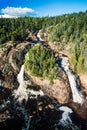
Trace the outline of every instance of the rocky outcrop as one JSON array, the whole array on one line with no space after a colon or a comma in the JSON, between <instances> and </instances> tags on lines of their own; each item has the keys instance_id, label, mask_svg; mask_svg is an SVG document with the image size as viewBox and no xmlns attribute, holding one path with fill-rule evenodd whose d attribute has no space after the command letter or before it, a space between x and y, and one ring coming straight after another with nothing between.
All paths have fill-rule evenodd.
<instances>
[{"instance_id":1,"label":"rocky outcrop","mask_svg":"<svg viewBox=\"0 0 87 130\"><path fill-rule=\"evenodd\" d=\"M30 32L26 39L27 41L35 43L38 42L36 35L36 33L32 33Z\"/></svg>"},{"instance_id":2,"label":"rocky outcrop","mask_svg":"<svg viewBox=\"0 0 87 130\"><path fill-rule=\"evenodd\" d=\"M8 44L10 43L6 43L5 47L3 47L0 51L0 74L1 72L0 76L1 74L0 78L0 82L2 82L3 86L5 86L7 88L13 89L15 86L15 89L18 85L17 79L17 75L21 66L24 62L25 55L26 53L33 44L34 43L24 42L22 43L17 43L13 45L12 43Z\"/></svg>"},{"instance_id":3,"label":"rocky outcrop","mask_svg":"<svg viewBox=\"0 0 87 130\"><path fill-rule=\"evenodd\" d=\"M24 126L28 124L29 124L29 114L27 114L26 107L26 106L23 101L24 101L23 99L21 105L17 100L18 97L15 97L15 95L13 95L13 90L18 88L19 84L17 80L17 76L20 70L21 65L24 63L24 58L26 53L33 44L34 43L24 42L23 43L15 44L16 45L11 44L10 46L6 44L5 43L6 48L4 48L1 50L0 51L0 58L1 60L0 65L1 63L0 70L0 93L2 96L1 95L0 106L0 129L11 129L13 126L14 129L22 129L26 127L26 130L28 130L28 126ZM13 125L12 127L11 123L12 121ZM20 93L19 96L20 98ZM3 55L3 59L2 57Z\"/></svg>"},{"instance_id":4,"label":"rocky outcrop","mask_svg":"<svg viewBox=\"0 0 87 130\"><path fill-rule=\"evenodd\" d=\"M84 93L87 94L87 74L80 74L79 76L80 80L83 90Z\"/></svg>"},{"instance_id":5,"label":"rocky outcrop","mask_svg":"<svg viewBox=\"0 0 87 130\"><path fill-rule=\"evenodd\" d=\"M51 84L49 79L44 79L30 75L28 71L28 74L31 78L34 83L40 86L40 87L45 94L52 98L56 99L59 103L64 104L64 103L68 103L70 99L70 90L68 85L68 81L66 75L65 76L63 72L62 79L59 77L60 78L55 80L54 79L53 84Z\"/></svg>"},{"instance_id":6,"label":"rocky outcrop","mask_svg":"<svg viewBox=\"0 0 87 130\"><path fill-rule=\"evenodd\" d=\"M2 60L2 57L0 57L2 61L0 64L1 64L1 70L3 79L1 79L1 81L6 88L10 88L11 89L16 88L18 87L17 76L18 73L20 68L24 61L26 52L33 46L33 43L25 42L22 43L8 46L5 51L2 51L3 58ZM59 79L55 80L54 79L54 84L52 85L48 79L43 80L39 78L30 76L33 80L33 82L41 87L41 88L44 92L45 93L50 97L55 98L58 102L63 104L69 102L70 94L70 90L68 84L69 86L66 74L64 74L64 73L60 68L59 70Z\"/></svg>"},{"instance_id":7,"label":"rocky outcrop","mask_svg":"<svg viewBox=\"0 0 87 130\"><path fill-rule=\"evenodd\" d=\"M30 42L24 42L26 43L22 43L18 44L15 48L12 48L7 57L8 59L9 64L10 63L14 70L18 71L21 65L23 64L26 52L28 51L31 46L32 45L28 43Z\"/></svg>"},{"instance_id":8,"label":"rocky outcrop","mask_svg":"<svg viewBox=\"0 0 87 130\"><path fill-rule=\"evenodd\" d=\"M58 109L61 104L63 105L65 104L73 108L74 111L76 112L73 118L73 121L79 126L87 129L87 125L86 124L82 118L86 119L87 121L87 102L85 99L85 103L81 106L78 104L71 102L71 92L69 86L69 82L66 74L59 68L58 70L59 74L59 76L57 80L54 80L54 82L52 85L48 79L44 79L44 80L40 78L32 76L27 72L25 72L25 76L24 78L25 80L29 80L30 79L33 83L33 85L27 86L29 90L30 92L31 90L31 95L29 92L29 97L27 106L26 106L28 114L30 115L29 117L31 121L30 128L30 130L37 129L46 129L51 130L56 129L60 129L60 127L58 127L58 123L62 112ZM21 128L23 121L23 113L21 112L17 109L15 109L20 107L20 106L17 101L12 95L13 89L19 88L18 87L19 85L17 80L17 76L20 70L21 66L24 62L25 55L28 50L33 46L33 43L25 42L21 43L18 43L14 45L11 44L7 47L0 50L0 93L1 97L0 104L0 127L2 130L4 129L11 128L14 130L16 129L21 130ZM38 90L33 92L34 87L36 90L37 86L38 85L40 92L40 88L44 93L46 95L42 96L38 95L39 96L32 96L32 92L34 94L38 93ZM85 86L85 90L87 90L86 84ZM80 116L79 118L76 114L77 113ZM80 123L81 119L83 124ZM79 119L79 122L76 121ZM4 87L4 88L2 87L3 85ZM56 100L56 101L54 100L55 98ZM57 57L58 59L58 54ZM6 104L6 109L5 107ZM2 110L3 107L3 112ZM21 118L18 117L20 116ZM8 124L8 128L7 126Z\"/></svg>"}]
</instances>

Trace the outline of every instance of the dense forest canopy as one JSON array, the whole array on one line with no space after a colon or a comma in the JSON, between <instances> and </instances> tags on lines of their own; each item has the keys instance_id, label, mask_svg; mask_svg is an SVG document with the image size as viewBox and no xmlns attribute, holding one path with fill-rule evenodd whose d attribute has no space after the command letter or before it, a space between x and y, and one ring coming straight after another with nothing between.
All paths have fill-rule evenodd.
<instances>
[{"instance_id":1,"label":"dense forest canopy","mask_svg":"<svg viewBox=\"0 0 87 130\"><path fill-rule=\"evenodd\" d=\"M48 49L48 48L44 46L40 43L37 44L31 48L27 54L26 53L25 62L25 66L26 70L30 72L30 74L35 76L45 78L47 77L51 82L52 83L53 83L53 79L59 78L58 77L58 73L57 69L56 60L55 60L53 52Z\"/></svg>"},{"instance_id":2,"label":"dense forest canopy","mask_svg":"<svg viewBox=\"0 0 87 130\"><path fill-rule=\"evenodd\" d=\"M16 18L15 19L13 18L7 19L9 18L0 18L0 44L1 44L7 41L11 40L15 41L20 40L24 40L29 32L29 31L33 32L37 31L41 29L43 29L43 31L48 27L54 26L53 27L53 31L57 32L57 34L56 34L59 39L62 35L66 35L65 36L68 41L70 38L73 39L81 37L80 38L80 40L84 40L82 39L84 38L87 31L87 12L83 13L84 12L81 12L76 14L76 13L59 16L51 17L46 17L38 18L32 17ZM55 40L56 36L54 37L53 37L52 41ZM80 35L84 34L84 37L83 37Z\"/></svg>"},{"instance_id":3,"label":"dense forest canopy","mask_svg":"<svg viewBox=\"0 0 87 130\"><path fill-rule=\"evenodd\" d=\"M87 53L87 10L86 12L82 12L70 14L66 14L61 16L47 17L41 17L43 18L36 17L38 18L33 17L15 18L8 19L6 18L0 18L0 46L4 45L2 44L8 41L12 41L13 44L16 41L21 41L26 40L26 38L29 34L30 32L34 33L40 31L38 30L42 30L43 33L47 33L48 34L48 38L47 41L53 43L51 44L57 43L55 44L59 46L58 49L59 51L65 49L67 45L68 46L71 57L71 62L73 65L76 72L83 72L87 71L87 59L86 61Z\"/></svg>"}]
</instances>

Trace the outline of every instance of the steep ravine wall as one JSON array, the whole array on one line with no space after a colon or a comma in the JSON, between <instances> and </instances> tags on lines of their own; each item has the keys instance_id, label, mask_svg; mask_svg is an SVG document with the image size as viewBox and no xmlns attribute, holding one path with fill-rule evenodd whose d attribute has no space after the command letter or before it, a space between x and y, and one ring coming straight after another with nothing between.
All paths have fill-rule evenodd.
<instances>
[{"instance_id":1,"label":"steep ravine wall","mask_svg":"<svg viewBox=\"0 0 87 130\"><path fill-rule=\"evenodd\" d=\"M65 82L61 79L60 78L53 81L55 83L51 84L49 80L50 79L45 78L47 79L44 79L30 75L29 71L28 74L31 78L34 83L40 86L40 87L43 91L43 92L49 96L50 97L56 99L59 103L64 104L64 103L68 103L70 99L70 90L68 84L68 82L66 79L67 82ZM25 72L27 73L26 70Z\"/></svg>"},{"instance_id":2,"label":"steep ravine wall","mask_svg":"<svg viewBox=\"0 0 87 130\"><path fill-rule=\"evenodd\" d=\"M87 103L86 99L84 103L82 106L76 103L72 102L71 101L72 97L71 96L68 79L66 74L65 73L61 71L61 79L60 77L56 80L54 81L54 85L51 85L48 79L43 80L36 77L32 77L28 72L29 76L26 76L28 80L30 78L30 76L34 83L34 87L36 87L35 83L36 84L39 85L43 92L49 96L50 101L48 102L51 102L44 107L44 105L47 99L47 96L45 97L43 102L39 101L40 99L35 96L37 103L34 102L34 99L31 99L29 94L29 101L30 101L27 108L28 112L31 112L33 108L37 109L33 111L30 118L34 121L32 121L30 130L36 130L35 125L38 124L38 126L42 125L42 127L41 128L45 130L45 128L49 128L47 129L53 130L54 127L52 123L54 122L54 118L56 118L56 124L57 126L59 118L63 116L64 114L61 115L61 113L63 112L59 111L60 108L61 111L61 107L59 108L59 106L64 105L66 105L73 108L74 111L81 117L87 120ZM18 45L16 49L13 49L14 51L9 52L7 58L4 53L4 57L3 60L0 54L0 58L4 61L1 63L0 69L2 73L0 73L0 79L3 83L4 80L4 87L6 87L12 89L11 93L12 92L14 87L17 88L19 85L17 81L17 76L21 69L21 65L22 65L24 61L25 54L30 47L30 44L23 43L23 44ZM18 101L13 99L12 99L11 95L8 91L8 94L0 88L0 93L2 98L3 96L3 101L1 99L0 104L0 111L1 109L1 103L4 102L6 97L6 101L10 98L11 98L11 100L10 105L6 106L9 108L7 109L11 109L12 116L16 115L17 114L21 116L19 117L23 116L22 110L20 114L20 110L19 110L15 108L22 106L18 104L18 102L15 103L14 101ZM53 107L52 101L54 101L50 99L56 99L57 101L56 106L58 105L58 111L56 110L55 109L55 104ZM77 122L78 118L74 118L75 123L83 125L85 124L85 129L87 127L86 123L83 123L82 121L83 124L80 123L80 120L78 121ZM17 70L13 67L11 61L9 64L9 58L12 58L13 65L14 63L16 68L17 66ZM7 110L6 112L8 113L1 114L1 116L4 115L4 119L8 116L9 118L9 114ZM10 64L11 68L8 69L11 69L7 71L5 70L9 67L7 66L4 67L4 63L7 65ZM41 122L37 123L37 118L39 117L38 121L39 120L42 119ZM38 106L38 101L40 105L41 103L43 104L39 107L36 106ZM43 122L46 127L44 128L43 127ZM1 89L4 92L2 93L1 94ZM15 54L16 50L17 50L16 56ZM68 107L64 107L65 110ZM36 116L34 115L35 113L36 110ZM67 122L67 115L66 117L65 116ZM33 89L33 86L30 87ZM31 93L34 93L32 90ZM51 126L49 129L50 124L51 124ZM0 121L0 125L2 125L1 123ZM12 127L12 128L14 127L10 124ZM4 68L4 71L2 71L3 69ZM56 126L55 125L55 130L56 128ZM18 64L15 64L16 62ZM9 102L5 102L8 103L10 103ZM58 104L59 102L61 104ZM63 119L59 120L62 121L62 120ZM14 77L15 74L15 79ZM49 119L51 118L52 120ZM25 73L24 75L26 75ZM5 80L4 78L5 76ZM31 106L31 110L30 108ZM32 117L33 115L33 119ZM17 122L16 120L15 122ZM18 130L20 130L19 128ZM29 89L29 86L28 87ZM38 94L38 91L37 92ZM20 97L20 94L19 95ZM2 105L3 107L3 104ZM71 115L70 116L71 118ZM51 120L51 123L50 122ZM52 129L51 128L52 126Z\"/></svg>"}]
</instances>

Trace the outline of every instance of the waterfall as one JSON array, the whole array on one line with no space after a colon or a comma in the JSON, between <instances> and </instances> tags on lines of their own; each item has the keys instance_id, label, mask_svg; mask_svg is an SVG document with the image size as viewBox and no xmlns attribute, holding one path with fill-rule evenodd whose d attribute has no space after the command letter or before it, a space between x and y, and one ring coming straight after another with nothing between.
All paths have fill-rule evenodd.
<instances>
[{"instance_id":1,"label":"waterfall","mask_svg":"<svg viewBox=\"0 0 87 130\"><path fill-rule=\"evenodd\" d=\"M63 106L58 109L62 111L63 111L62 117L59 121L58 125L60 125L64 127L65 128L67 128L69 124L72 124L72 120L71 120L69 115L73 112L71 109L65 106Z\"/></svg>"},{"instance_id":2,"label":"waterfall","mask_svg":"<svg viewBox=\"0 0 87 130\"><path fill-rule=\"evenodd\" d=\"M24 80L24 76L23 78L24 74L24 65L22 65L19 73L17 77L18 83L19 81L19 86L17 90L14 91L14 95L16 99L17 97L18 102L22 103L23 99L26 101L28 100L29 91L27 89L27 85L25 81Z\"/></svg>"},{"instance_id":3,"label":"waterfall","mask_svg":"<svg viewBox=\"0 0 87 130\"><path fill-rule=\"evenodd\" d=\"M71 130L69 129L78 130L79 130L79 126L78 128L74 123L73 125L72 121L70 117L70 113L71 115L73 113L72 109L66 106L62 106L60 107L59 107L58 111L63 111L61 119L59 121L58 125L63 127L64 129L65 130L69 130L67 129Z\"/></svg>"},{"instance_id":4,"label":"waterfall","mask_svg":"<svg viewBox=\"0 0 87 130\"><path fill-rule=\"evenodd\" d=\"M27 112L25 106L26 108L26 103L28 99L29 96L31 100L31 98L37 98L39 96L44 96L44 94L41 90L37 91L33 90L33 88L31 89L30 90L28 86L28 88L26 87L30 84L29 81L25 81L24 78L24 65L22 65L19 73L17 77L18 83L19 81L19 86L17 90L14 90L13 95L15 98L17 103L15 103L15 108L21 113L23 118L24 118L24 125L22 129L23 130L29 130L30 122L29 116Z\"/></svg>"},{"instance_id":5,"label":"waterfall","mask_svg":"<svg viewBox=\"0 0 87 130\"><path fill-rule=\"evenodd\" d=\"M25 81L24 80L24 76L23 78L24 74L24 65L22 65L19 73L17 77L18 83L19 81L19 86L17 90L14 90L13 94L14 98L15 99L16 99L14 103L14 108L18 110L16 111L19 111L20 115L20 118L23 118L24 122L24 124L22 128L22 130L29 130L30 122L29 116L26 109L26 103L28 99L29 91L27 90L27 86Z\"/></svg>"},{"instance_id":6,"label":"waterfall","mask_svg":"<svg viewBox=\"0 0 87 130\"><path fill-rule=\"evenodd\" d=\"M41 37L39 33L38 32L37 37L39 40L40 41L44 42L42 41L44 41Z\"/></svg>"},{"instance_id":7,"label":"waterfall","mask_svg":"<svg viewBox=\"0 0 87 130\"><path fill-rule=\"evenodd\" d=\"M79 85L77 80L78 80L69 67L70 66L68 57L62 56L60 57L61 61L61 66L60 64L61 67L67 75L69 80L71 90L72 94L73 101L78 103L81 104L83 103L84 99L82 94L80 90L78 89Z\"/></svg>"}]
</instances>

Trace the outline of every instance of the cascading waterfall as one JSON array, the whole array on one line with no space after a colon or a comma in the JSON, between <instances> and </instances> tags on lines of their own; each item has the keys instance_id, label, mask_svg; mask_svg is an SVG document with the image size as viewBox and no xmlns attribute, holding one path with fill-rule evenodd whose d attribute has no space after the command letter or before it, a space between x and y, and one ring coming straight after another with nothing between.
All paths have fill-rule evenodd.
<instances>
[{"instance_id":1,"label":"cascading waterfall","mask_svg":"<svg viewBox=\"0 0 87 130\"><path fill-rule=\"evenodd\" d=\"M62 118L60 121L62 123L66 126L67 123L69 122L70 124L72 121L71 121L69 114L71 114L73 111L69 108L65 106L60 107L59 110L63 111ZM65 124L66 121L66 124ZM69 121L67 122L67 121ZM64 123L63 122L64 122Z\"/></svg>"},{"instance_id":2,"label":"cascading waterfall","mask_svg":"<svg viewBox=\"0 0 87 130\"><path fill-rule=\"evenodd\" d=\"M68 57L61 55L60 58L59 62L61 63L58 63L64 72L67 74L69 81L72 93L73 101L80 104L83 104L84 98L81 92L78 88L80 87L77 81L78 80L74 74L72 72L69 67L70 66ZM38 32L37 36L40 41L42 41L43 40Z\"/></svg>"},{"instance_id":3,"label":"cascading waterfall","mask_svg":"<svg viewBox=\"0 0 87 130\"><path fill-rule=\"evenodd\" d=\"M39 41L43 42L44 41L41 37L38 31L37 35L37 39L38 37Z\"/></svg>"},{"instance_id":4,"label":"cascading waterfall","mask_svg":"<svg viewBox=\"0 0 87 130\"><path fill-rule=\"evenodd\" d=\"M60 67L64 70L68 77L71 89L73 101L80 104L83 104L84 99L82 93L81 94L81 90L78 89L79 85L77 81L78 80L74 74L72 72L69 67L70 66L68 57L64 56L62 56L60 57L61 63Z\"/></svg>"},{"instance_id":5,"label":"cascading waterfall","mask_svg":"<svg viewBox=\"0 0 87 130\"><path fill-rule=\"evenodd\" d=\"M29 130L30 122L29 116L25 108L27 100L28 100L28 97L33 98L37 98L40 94L40 96L44 96L44 94L41 90L37 91L36 91L32 89L27 88L27 85L29 85L29 81L25 81L24 78L24 65L22 65L19 73L17 77L19 84L19 86L17 90L14 90L13 94L15 98L19 104L18 107L16 103L15 103L18 110L21 112L24 119L24 125L22 129L23 130Z\"/></svg>"},{"instance_id":6,"label":"cascading waterfall","mask_svg":"<svg viewBox=\"0 0 87 130\"><path fill-rule=\"evenodd\" d=\"M66 106L62 106L58 108L58 111L63 111L62 116L62 117L59 121L58 125L63 127L64 129L65 130L69 130L67 129L71 130L69 129L75 130L79 130L79 127L72 123L72 121L70 117L70 113L71 115L73 113L72 109Z\"/></svg>"},{"instance_id":7,"label":"cascading waterfall","mask_svg":"<svg viewBox=\"0 0 87 130\"><path fill-rule=\"evenodd\" d=\"M17 90L14 90L14 95L16 99L17 97L18 102L22 103L22 102L24 99L26 103L28 99L29 90L27 90L27 86L26 82L25 82L23 77L24 75L24 65L22 65L21 69L17 77L19 84L19 86Z\"/></svg>"},{"instance_id":8,"label":"cascading waterfall","mask_svg":"<svg viewBox=\"0 0 87 130\"><path fill-rule=\"evenodd\" d=\"M28 99L29 90L28 92L27 88L27 84L26 86L23 76L24 76L24 65L22 65L21 69L17 77L19 84L19 86L17 90L14 90L13 95L16 100L15 103L15 107L21 114L19 115L22 115L24 122L24 126L23 124L22 130L29 130L30 122L29 116L27 112L25 106L26 108L26 103Z\"/></svg>"}]
</instances>

